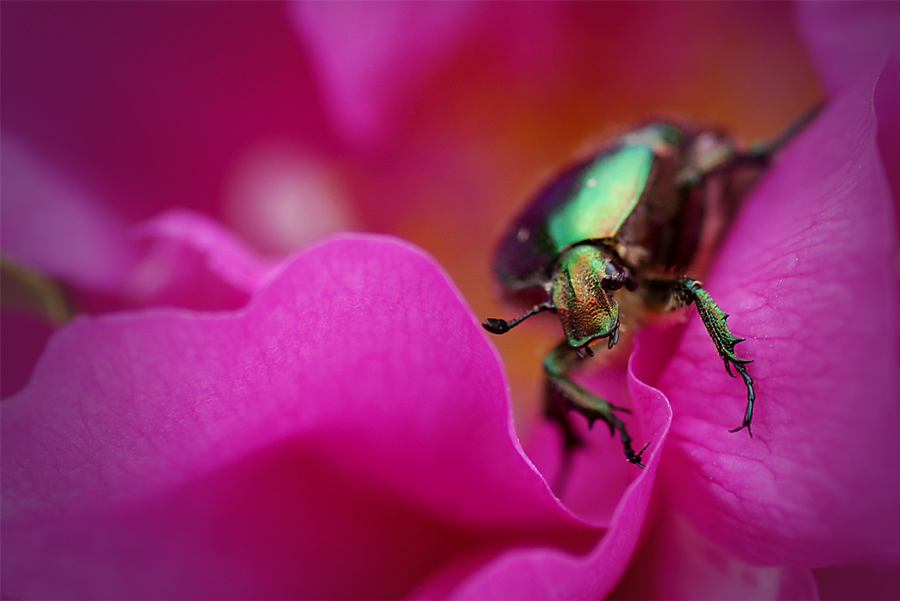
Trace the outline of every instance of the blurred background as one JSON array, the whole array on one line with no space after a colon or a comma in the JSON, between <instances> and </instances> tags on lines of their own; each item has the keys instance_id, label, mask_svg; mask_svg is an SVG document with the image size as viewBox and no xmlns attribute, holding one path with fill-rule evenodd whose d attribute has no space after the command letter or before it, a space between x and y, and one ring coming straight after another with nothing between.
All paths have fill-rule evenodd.
<instances>
[{"instance_id":1,"label":"blurred background","mask_svg":"<svg viewBox=\"0 0 900 601\"><path fill-rule=\"evenodd\" d=\"M172 208L193 209L221 223L263 254L281 256L332 232L350 230L391 234L407 239L432 254L448 272L479 317L508 315L488 269L495 239L533 191L568 161L637 122L662 115L725 127L747 142L770 136L822 96L816 76L793 21L790 5L779 3L501 3L402 3L368 4L24 2L2 2L2 133L66 177L127 224L137 224ZM557 335L558 325L549 321L494 340L504 356L520 421L537 411L540 359ZM4 232L16 229L16 219L5 211Z\"/></svg>"}]
</instances>

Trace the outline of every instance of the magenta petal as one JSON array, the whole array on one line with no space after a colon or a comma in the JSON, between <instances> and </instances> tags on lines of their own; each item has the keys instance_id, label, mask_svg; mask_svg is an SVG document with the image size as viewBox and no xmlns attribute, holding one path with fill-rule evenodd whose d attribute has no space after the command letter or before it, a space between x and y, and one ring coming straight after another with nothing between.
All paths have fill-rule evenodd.
<instances>
[{"instance_id":1,"label":"magenta petal","mask_svg":"<svg viewBox=\"0 0 900 601\"><path fill-rule=\"evenodd\" d=\"M135 249L126 234L126 227L120 219L69 179L54 170L24 144L5 131L2 138L2 175L0 181L2 187L3 213L0 235L3 254L31 268L80 286L101 291L117 290L135 260Z\"/></svg>"},{"instance_id":2,"label":"magenta petal","mask_svg":"<svg viewBox=\"0 0 900 601\"><path fill-rule=\"evenodd\" d=\"M832 567L813 570L822 600L893 600L900 599L900 566L894 565L881 567L869 566L852 566Z\"/></svg>"},{"instance_id":3,"label":"magenta petal","mask_svg":"<svg viewBox=\"0 0 900 601\"><path fill-rule=\"evenodd\" d=\"M55 325L45 318L29 313L12 309L4 309L0 315L0 367L0 399L4 399L22 389L28 381L32 370L50 337L55 329Z\"/></svg>"},{"instance_id":4,"label":"magenta petal","mask_svg":"<svg viewBox=\"0 0 900 601\"><path fill-rule=\"evenodd\" d=\"M628 391L635 416L641 416L642 420L632 420L631 427L638 441L648 440L652 443L645 456L646 470L639 470L625 461L618 440L611 440L599 424L589 443L588 460L578 462L573 470L572 483L574 487L594 487L600 515L604 514L610 497L615 496L608 528L600 541L588 553L577 555L556 549L527 548L511 549L460 584L454 591L454 598L480 599L527 598L557 599L604 598L613 589L628 565L642 529L663 446L672 415L669 405L659 392L643 383L650 363L631 359L628 370ZM417 591L420 598L435 598L443 590L436 586ZM620 494L612 495L602 489L604 484ZM623 478L634 478L627 486L622 485ZM596 437L601 440L602 453L598 452ZM437 585L447 586L446 582L437 581Z\"/></svg>"},{"instance_id":5,"label":"magenta petal","mask_svg":"<svg viewBox=\"0 0 900 601\"><path fill-rule=\"evenodd\" d=\"M900 4L893 2L800 2L795 5L798 15L798 22L829 91L834 94L875 75L884 67L886 58L893 56L900 59Z\"/></svg>"},{"instance_id":6,"label":"magenta petal","mask_svg":"<svg viewBox=\"0 0 900 601\"><path fill-rule=\"evenodd\" d=\"M445 57L457 42L462 28L471 22L480 11L478 5L452 2L430 3L367 3L363 2L323 3L296 2L289 7L293 23L316 63L339 128L351 138L369 140L385 133L385 129L398 118L397 100L418 81L422 73Z\"/></svg>"},{"instance_id":7,"label":"magenta petal","mask_svg":"<svg viewBox=\"0 0 900 601\"><path fill-rule=\"evenodd\" d=\"M53 336L27 388L2 404L3 539L2 562L4 594L13 598L258 597L396 597L404 594L439 567L467 556L485 558L511 544L556 546L575 552L589 549L598 534L560 507L521 451L513 433L506 388L497 356L456 292L431 260L402 243L378 238L350 237L317 246L290 263L241 312L213 315L164 310L75 320Z\"/></svg>"},{"instance_id":8,"label":"magenta petal","mask_svg":"<svg viewBox=\"0 0 900 601\"><path fill-rule=\"evenodd\" d=\"M232 234L205 216L185 210L173 210L133 229L71 181L46 164L14 137L3 136L3 200L2 245L4 255L31 268L62 281L75 298L78 309L94 312L137 306L169 305L197 309L231 309L243 306L271 271L274 263L261 259Z\"/></svg>"},{"instance_id":9,"label":"magenta petal","mask_svg":"<svg viewBox=\"0 0 900 601\"><path fill-rule=\"evenodd\" d=\"M710 293L732 316L729 323L735 333L748 339L737 351L754 362L749 369L757 383L758 400L752 439L744 432L729 434L726 429L739 425L744 403L741 382L728 379L699 320L693 315L677 352L659 383L674 407L672 458L666 478L679 509L686 512L704 535L740 557L755 563L816 566L856 560L900 558L900 478L895 466L900 464L900 395L898 338L897 233L894 227L893 204L877 144L878 127L873 106L874 81L830 101L818 119L787 150L745 206L707 282Z\"/></svg>"},{"instance_id":10,"label":"magenta petal","mask_svg":"<svg viewBox=\"0 0 900 601\"><path fill-rule=\"evenodd\" d=\"M652 528L634 558L631 568L612 596L618 599L756 599L788 600L818 599L816 583L810 569L778 566L764 567L751 565L718 547L696 531L682 515L668 510L664 494L655 498L658 519L651 519Z\"/></svg>"},{"instance_id":11,"label":"magenta petal","mask_svg":"<svg viewBox=\"0 0 900 601\"><path fill-rule=\"evenodd\" d=\"M143 220L175 207L184 206L225 220L229 178L251 149L272 141L309 146L329 141L311 67L292 36L281 3L209 3L201 6L182 3L75 3L53 7L28 4L4 6L3 124L73 168L103 191L120 191L100 199L130 220Z\"/></svg>"},{"instance_id":12,"label":"magenta petal","mask_svg":"<svg viewBox=\"0 0 900 601\"><path fill-rule=\"evenodd\" d=\"M94 214L75 198L61 195L49 202L59 215L49 215L38 206L17 214L33 226L32 233L42 245L18 245L13 237L13 249L31 249L22 255L31 257L30 263L55 273L65 286L68 299L77 310L98 313L140 307L165 306L204 310L227 310L243 307L274 269L273 262L261 259L228 231L204 216L186 211L172 211L134 229L130 238L126 238L122 224L93 219ZM36 317L4 310L2 399L19 390L28 380L47 339L55 326ZM54 231L54 220L78 212L82 220L70 220L73 230L83 227L57 245L46 237ZM127 252L127 265L104 272L111 262L104 257L94 261L98 252Z\"/></svg>"},{"instance_id":13,"label":"magenta petal","mask_svg":"<svg viewBox=\"0 0 900 601\"><path fill-rule=\"evenodd\" d=\"M201 214L180 210L172 210L136 228L135 233L142 244L142 255L123 286L122 295L133 306L176 306L194 309L209 310L235 309L243 306L274 270L275 262L262 259L231 233L215 222Z\"/></svg>"}]
</instances>

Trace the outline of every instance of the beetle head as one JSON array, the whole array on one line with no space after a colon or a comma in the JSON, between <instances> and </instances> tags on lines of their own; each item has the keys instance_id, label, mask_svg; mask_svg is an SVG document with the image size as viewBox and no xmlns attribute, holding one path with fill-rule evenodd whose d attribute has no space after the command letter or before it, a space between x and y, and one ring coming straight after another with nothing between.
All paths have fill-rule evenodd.
<instances>
[{"instance_id":1,"label":"beetle head","mask_svg":"<svg viewBox=\"0 0 900 601\"><path fill-rule=\"evenodd\" d=\"M569 248L559 258L552 282L551 299L561 323L569 345L576 349L584 348L599 338L609 337L609 348L618 340L619 308L612 292L624 286L634 289L636 283L627 271L616 263L602 248L589 244L583 244Z\"/></svg>"}]
</instances>

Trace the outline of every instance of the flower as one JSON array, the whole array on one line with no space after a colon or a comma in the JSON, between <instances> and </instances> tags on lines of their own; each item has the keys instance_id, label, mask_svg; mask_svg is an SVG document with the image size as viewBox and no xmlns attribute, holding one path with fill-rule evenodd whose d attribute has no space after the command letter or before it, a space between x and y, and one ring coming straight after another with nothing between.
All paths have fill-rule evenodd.
<instances>
[{"instance_id":1,"label":"flower","mask_svg":"<svg viewBox=\"0 0 900 601\"><path fill-rule=\"evenodd\" d=\"M3 591L9 597L172 597L393 596L444 597L755 596L815 597L811 567L851 562L898 561L897 482L889 470L900 449L891 436L897 424L896 180L896 49L866 27L882 10L840 7L801 7L799 18L828 85L829 103L815 123L790 145L745 205L705 282L746 342L760 396L753 439L725 431L740 414L742 387L725 377L699 321L649 327L639 334L629 362L586 377L611 400L631 404L633 434L652 443L642 472L621 460L621 448L598 432L576 462L562 502L546 486L559 460L558 437L549 427L525 427L528 456L519 444L497 355L461 295L435 262L407 243L376 236L341 236L271 262L205 217L176 209L138 227L69 181L38 191L82 219L63 237L8 236L29 222L43 235L55 212L27 203L8 205L8 136L4 136L4 253L65 282L80 306L103 316L79 316L52 334L27 385L2 403ZM302 73L323 73L332 119L355 150L307 155L268 148L237 170L235 190L264 195L262 225L286 207L261 182L295 182L280 165L327 164L348 176L353 191L371 183L357 208L362 221L393 232L419 231L403 221L417 208L412 192L455 180L501 146L469 153L442 129L407 127L397 103L405 101L480 23L503 23L504 9L453 5L408 9L438 29L438 36L371 36L381 55L366 56L367 44L335 45L321 28L331 9L315 4L292 13L313 61ZM629 24L602 42L627 51L635 62L595 59L617 77L638 72L642 54L658 57L654 16L679 14L684 39L693 39L692 10L661 8L636 20L629 9L533 6L512 30L544 49L531 53L508 41L497 46L528 86L544 77L565 88L571 80L534 67L549 57L571 58L559 37L595 42L599 15ZM436 201L442 234L488 221L496 209ZM57 180L45 163L24 155L25 188ZM438 255L459 254L466 265L483 258L483 248L444 247L433 238ZM845 22L863 32L849 57L834 35ZM158 17L157 9L89 8L99 15ZM641 91L681 88L659 67ZM417 49L406 77L374 77ZM687 43L667 45L674 65L698 56ZM238 214L194 199L195 207L226 221ZM344 39L359 41L368 20L347 23ZM340 198L325 178L310 188L316 197ZM383 26L408 23L405 8L391 7ZM99 249L112 248L120 267L109 270ZM317 122L324 111L312 102L303 115ZM784 7L770 7L743 15L780 14ZM148 204L143 219L171 207ZM426 141L432 154L406 155ZM10 225L8 206L21 209Z\"/></svg>"}]
</instances>

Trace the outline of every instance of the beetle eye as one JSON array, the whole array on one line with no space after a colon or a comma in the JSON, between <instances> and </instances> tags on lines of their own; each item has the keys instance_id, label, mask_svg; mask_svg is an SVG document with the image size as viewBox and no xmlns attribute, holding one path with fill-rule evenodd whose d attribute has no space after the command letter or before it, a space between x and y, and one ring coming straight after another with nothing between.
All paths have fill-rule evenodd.
<instances>
[{"instance_id":1,"label":"beetle eye","mask_svg":"<svg viewBox=\"0 0 900 601\"><path fill-rule=\"evenodd\" d=\"M614 291L620 289L624 284L623 280L609 279L603 279L602 284L603 288L610 291Z\"/></svg>"},{"instance_id":2,"label":"beetle eye","mask_svg":"<svg viewBox=\"0 0 900 601\"><path fill-rule=\"evenodd\" d=\"M604 273L604 277L601 282L604 289L611 291L620 289L625 283L626 275L618 265L611 261L608 261L605 266Z\"/></svg>"}]
</instances>

